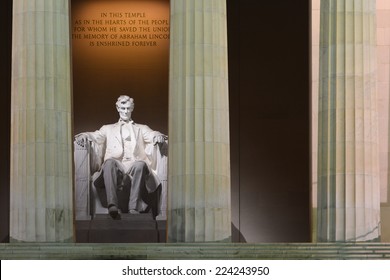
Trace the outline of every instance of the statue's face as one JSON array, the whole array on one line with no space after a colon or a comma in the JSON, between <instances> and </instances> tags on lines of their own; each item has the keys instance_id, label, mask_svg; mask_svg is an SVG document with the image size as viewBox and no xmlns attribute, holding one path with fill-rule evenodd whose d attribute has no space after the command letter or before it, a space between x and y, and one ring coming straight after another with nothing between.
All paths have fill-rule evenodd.
<instances>
[{"instance_id":1,"label":"statue's face","mask_svg":"<svg viewBox=\"0 0 390 280\"><path fill-rule=\"evenodd\" d=\"M121 106L117 106L117 109L121 120L122 119L124 121L129 121L131 118L131 112L133 111L134 107L134 103L127 102L124 104L119 105Z\"/></svg>"}]
</instances>

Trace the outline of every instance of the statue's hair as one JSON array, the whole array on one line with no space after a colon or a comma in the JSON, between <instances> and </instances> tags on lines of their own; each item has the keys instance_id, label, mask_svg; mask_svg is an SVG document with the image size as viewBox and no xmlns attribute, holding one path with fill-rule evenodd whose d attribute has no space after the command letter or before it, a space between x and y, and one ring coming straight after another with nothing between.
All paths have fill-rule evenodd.
<instances>
[{"instance_id":1,"label":"statue's hair","mask_svg":"<svg viewBox=\"0 0 390 280\"><path fill-rule=\"evenodd\" d=\"M117 100L116 105L118 107L122 105L127 103L128 102L132 103L134 106L134 99L129 97L130 96L124 95L120 95L122 96L119 96Z\"/></svg>"}]
</instances>

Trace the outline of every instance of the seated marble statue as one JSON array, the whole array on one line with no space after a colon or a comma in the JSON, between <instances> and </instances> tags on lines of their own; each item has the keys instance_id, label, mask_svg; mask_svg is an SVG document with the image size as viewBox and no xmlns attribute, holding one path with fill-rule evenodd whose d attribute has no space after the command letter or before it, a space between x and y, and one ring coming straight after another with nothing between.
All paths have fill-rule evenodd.
<instances>
[{"instance_id":1,"label":"seated marble statue","mask_svg":"<svg viewBox=\"0 0 390 280\"><path fill-rule=\"evenodd\" d=\"M93 176L93 183L97 189L105 190L108 212L113 219L120 219L120 212L124 210L119 208L118 196L124 193L128 195L128 207L126 211L133 215L145 210L145 206L148 202L144 199L147 195L156 192L161 183L153 169L154 161L152 153L153 147L163 143L167 140L167 136L144 125L138 124L133 121L131 117L134 107L134 100L126 95L121 95L116 102L116 108L119 114L119 121L113 124L105 125L95 132L84 132L75 136L76 144L83 145L88 141L94 143L103 145L105 148L103 162L99 169ZM126 192L121 192L127 185L131 189Z\"/></svg>"}]
</instances>

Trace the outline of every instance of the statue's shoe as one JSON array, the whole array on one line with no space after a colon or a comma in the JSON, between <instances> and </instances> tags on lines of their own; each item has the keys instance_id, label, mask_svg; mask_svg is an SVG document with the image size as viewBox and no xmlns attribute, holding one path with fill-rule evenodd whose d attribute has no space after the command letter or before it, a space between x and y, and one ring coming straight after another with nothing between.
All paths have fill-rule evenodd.
<instances>
[{"instance_id":1,"label":"statue's shoe","mask_svg":"<svg viewBox=\"0 0 390 280\"><path fill-rule=\"evenodd\" d=\"M113 219L117 219L120 218L119 212L117 206L113 205L111 205L108 210L109 210L109 214Z\"/></svg>"}]
</instances>

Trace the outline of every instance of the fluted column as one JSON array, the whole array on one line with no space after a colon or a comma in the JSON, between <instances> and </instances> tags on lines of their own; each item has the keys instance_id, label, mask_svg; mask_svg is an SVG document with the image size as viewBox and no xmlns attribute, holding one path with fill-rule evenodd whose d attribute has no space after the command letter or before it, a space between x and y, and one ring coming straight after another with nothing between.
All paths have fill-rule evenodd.
<instances>
[{"instance_id":1,"label":"fluted column","mask_svg":"<svg viewBox=\"0 0 390 280\"><path fill-rule=\"evenodd\" d=\"M227 44L226 9L225 0L171 0L170 84L169 103L169 154L168 219L168 242L179 242L229 241L231 234L229 124L228 101Z\"/></svg>"},{"instance_id":2,"label":"fluted column","mask_svg":"<svg viewBox=\"0 0 390 280\"><path fill-rule=\"evenodd\" d=\"M60 242L73 241L72 180L71 100L70 76L69 7L69 0L13 0L13 52L11 122L12 120L11 141L11 186L10 233L11 241L47 242L51 241Z\"/></svg>"},{"instance_id":3,"label":"fluted column","mask_svg":"<svg viewBox=\"0 0 390 280\"><path fill-rule=\"evenodd\" d=\"M376 100L376 5L375 0L321 0L320 73L318 173L318 241L355 241L374 240L380 236L380 216L378 150L378 130Z\"/></svg>"}]
</instances>

